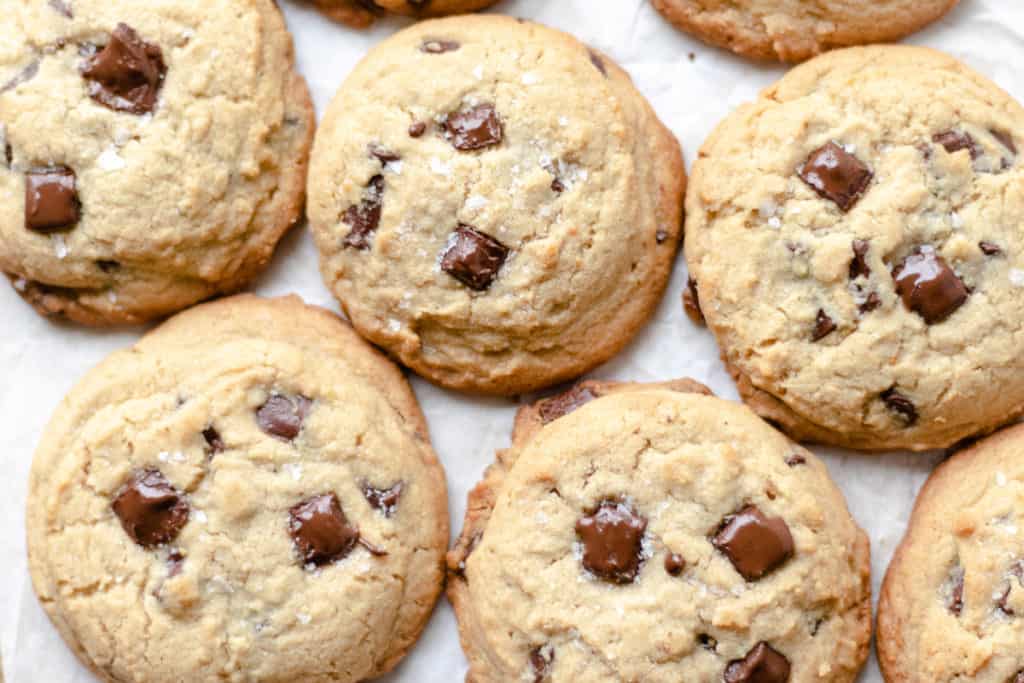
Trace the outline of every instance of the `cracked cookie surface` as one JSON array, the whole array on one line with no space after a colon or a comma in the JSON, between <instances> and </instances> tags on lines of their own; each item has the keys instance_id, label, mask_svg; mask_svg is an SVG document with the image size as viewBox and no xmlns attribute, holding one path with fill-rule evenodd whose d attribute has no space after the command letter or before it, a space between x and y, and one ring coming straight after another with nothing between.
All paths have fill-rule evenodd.
<instances>
[{"instance_id":1,"label":"cracked cookie surface","mask_svg":"<svg viewBox=\"0 0 1024 683\"><path fill-rule=\"evenodd\" d=\"M918 496L906 533L887 571L879 602L877 649L882 670L887 683L912 683L928 681L976 681L980 683L1014 683L1024 679L1024 562L1018 529L1024 527L1021 502L1024 497L1024 468L1020 456L1024 438L1024 427L1016 426L1003 430L952 456L931 475Z\"/></svg>"},{"instance_id":2,"label":"cracked cookie surface","mask_svg":"<svg viewBox=\"0 0 1024 683\"><path fill-rule=\"evenodd\" d=\"M359 332L426 378L449 387L495 394L516 394L575 377L616 354L649 317L662 294L678 248L685 177L679 145L624 73L610 60L559 31L505 17L479 15L423 22L394 36L373 50L352 73L327 111L315 141L310 173L310 220L320 252L323 276Z\"/></svg>"},{"instance_id":3,"label":"cracked cookie surface","mask_svg":"<svg viewBox=\"0 0 1024 683\"><path fill-rule=\"evenodd\" d=\"M687 379L656 385L587 382L519 411L511 444L470 494L464 528L448 559L448 595L456 610L463 647L470 662L467 683L606 681L852 682L866 659L870 632L869 541L849 515L843 498L819 460L762 422L744 406L714 398L706 388Z\"/></svg>"},{"instance_id":4,"label":"cracked cookie surface","mask_svg":"<svg viewBox=\"0 0 1024 683\"><path fill-rule=\"evenodd\" d=\"M41 313L94 325L138 322L165 315L212 296L240 289L266 266L281 235L299 216L303 202L307 161L314 127L313 110L304 80L295 72L291 38L273 0L211 0L199 12L193 4L169 1L142 3L123 0L34 0L12 3L0 16L0 32L8 37L0 54L0 265L20 294Z\"/></svg>"},{"instance_id":5,"label":"cracked cookie surface","mask_svg":"<svg viewBox=\"0 0 1024 683\"><path fill-rule=\"evenodd\" d=\"M384 14L393 14L421 18L433 17L471 12L486 8L496 3L498 0L306 0L330 18L356 28L366 28L373 24L376 18Z\"/></svg>"},{"instance_id":6,"label":"cracked cookie surface","mask_svg":"<svg viewBox=\"0 0 1024 683\"><path fill-rule=\"evenodd\" d=\"M58 408L37 451L30 482L27 517L30 574L43 607L77 656L104 681L261 681L358 682L392 669L419 635L441 590L448 524L444 475L431 447L424 418L402 373L334 315L293 298L264 300L245 295L197 307L170 320L129 349L115 353L87 375Z\"/></svg>"},{"instance_id":7,"label":"cracked cookie surface","mask_svg":"<svg viewBox=\"0 0 1024 683\"><path fill-rule=\"evenodd\" d=\"M1014 419L1024 404L1024 385L1019 380L1024 277L1024 168L1018 155L1024 110L1003 91L949 56L923 48L890 46L849 49L830 53L802 65L722 123L705 144L696 163L687 200L688 229L686 255L702 312L747 403L797 438L871 450L941 448Z\"/></svg>"}]
</instances>

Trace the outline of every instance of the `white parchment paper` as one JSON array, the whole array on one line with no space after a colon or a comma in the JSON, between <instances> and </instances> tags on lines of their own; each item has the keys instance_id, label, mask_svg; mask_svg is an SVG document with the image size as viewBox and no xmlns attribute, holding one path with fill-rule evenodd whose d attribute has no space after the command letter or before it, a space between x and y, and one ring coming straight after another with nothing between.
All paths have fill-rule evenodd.
<instances>
[{"instance_id":1,"label":"white parchment paper","mask_svg":"<svg viewBox=\"0 0 1024 683\"><path fill-rule=\"evenodd\" d=\"M113 350L132 344L142 330L94 331L42 320L7 287L0 285L0 364L4 375L0 384L0 646L7 683L84 683L96 680L73 658L37 604L27 575L23 523L28 472L34 448L54 408L79 377ZM505 0L492 10L532 19L567 31L611 55L627 70L683 144L688 166L704 138L725 115L782 75L785 69L753 63L705 45L671 28L645 0ZM871 456L820 448L855 517L871 536L875 592L904 527L916 492L939 454ZM473 399L439 389L417 379L413 383L429 421L434 445L447 469L453 534L461 528L466 495L499 448L507 446L515 407L510 401ZM681 255L672 282L654 320L620 356L592 374L598 377L650 381L689 376L709 385L722 397L736 398L735 388L721 364L711 333L692 325L681 311L680 296L687 278ZM1021 100L1024 96L1024 3L1019 0L962 0L960 6L941 22L908 40L945 50L991 78ZM280 0L296 41L299 67L308 80L320 113L346 75L368 48L403 25L402 21L382 21L370 32L360 32L330 23L309 9ZM382 679L390 683L461 683L466 669L451 609L443 599L422 639L396 672ZM257 282L257 291L268 296L296 292L308 302L338 310L318 274L315 248L305 228L298 228L284 239L268 272ZM860 680L881 683L873 658Z\"/></svg>"}]
</instances>

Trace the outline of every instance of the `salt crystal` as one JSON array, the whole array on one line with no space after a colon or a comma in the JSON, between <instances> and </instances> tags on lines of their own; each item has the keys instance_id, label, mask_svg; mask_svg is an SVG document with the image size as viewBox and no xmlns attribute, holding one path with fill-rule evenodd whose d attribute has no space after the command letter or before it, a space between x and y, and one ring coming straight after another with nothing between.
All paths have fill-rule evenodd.
<instances>
[{"instance_id":1,"label":"salt crystal","mask_svg":"<svg viewBox=\"0 0 1024 683\"><path fill-rule=\"evenodd\" d=\"M432 157L430 161L431 170L438 175L449 176L451 175L451 169L450 165L446 164L436 157Z\"/></svg>"},{"instance_id":2,"label":"salt crystal","mask_svg":"<svg viewBox=\"0 0 1024 683\"><path fill-rule=\"evenodd\" d=\"M55 254L57 258L62 260L66 258L69 252L63 235L57 234L52 236L52 240Z\"/></svg>"},{"instance_id":3,"label":"salt crystal","mask_svg":"<svg viewBox=\"0 0 1024 683\"><path fill-rule=\"evenodd\" d=\"M998 470L995 475L995 480L997 485L1001 487L1005 486L1007 483L1007 479L1004 473Z\"/></svg>"},{"instance_id":4,"label":"salt crystal","mask_svg":"<svg viewBox=\"0 0 1024 683\"><path fill-rule=\"evenodd\" d=\"M477 65L473 70L472 75L478 80L483 80L484 70L483 65Z\"/></svg>"},{"instance_id":5,"label":"salt crystal","mask_svg":"<svg viewBox=\"0 0 1024 683\"><path fill-rule=\"evenodd\" d=\"M123 169L126 165L125 161L118 153L117 149L113 147L108 147L97 159L97 164L102 170L109 171L115 171Z\"/></svg>"},{"instance_id":6,"label":"salt crystal","mask_svg":"<svg viewBox=\"0 0 1024 683\"><path fill-rule=\"evenodd\" d=\"M204 524L209 520L205 512L201 510L194 510L193 515L198 522Z\"/></svg>"},{"instance_id":7,"label":"salt crystal","mask_svg":"<svg viewBox=\"0 0 1024 683\"><path fill-rule=\"evenodd\" d=\"M487 206L489 202L487 198L479 195L472 195L465 201L465 207L470 210L476 210L481 209Z\"/></svg>"},{"instance_id":8,"label":"salt crystal","mask_svg":"<svg viewBox=\"0 0 1024 683\"><path fill-rule=\"evenodd\" d=\"M950 214L950 223L954 229L959 229L963 227L964 223L962 217L958 213L954 212Z\"/></svg>"},{"instance_id":9,"label":"salt crystal","mask_svg":"<svg viewBox=\"0 0 1024 683\"><path fill-rule=\"evenodd\" d=\"M1024 270L1016 269L1011 269L1009 272L1009 278L1012 285L1016 287L1024 287Z\"/></svg>"},{"instance_id":10,"label":"salt crystal","mask_svg":"<svg viewBox=\"0 0 1024 683\"><path fill-rule=\"evenodd\" d=\"M311 623L311 616L305 613L299 612L296 615L297 620L301 623L305 625Z\"/></svg>"},{"instance_id":11,"label":"salt crystal","mask_svg":"<svg viewBox=\"0 0 1024 683\"><path fill-rule=\"evenodd\" d=\"M526 72L528 73L524 73L521 80L524 85L534 85L540 81L539 77L535 74L531 72Z\"/></svg>"}]
</instances>

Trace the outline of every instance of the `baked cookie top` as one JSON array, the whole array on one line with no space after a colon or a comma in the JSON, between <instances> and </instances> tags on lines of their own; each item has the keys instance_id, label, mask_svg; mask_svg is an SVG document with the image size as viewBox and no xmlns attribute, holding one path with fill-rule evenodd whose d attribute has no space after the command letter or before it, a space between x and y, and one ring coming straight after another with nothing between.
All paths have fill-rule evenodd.
<instances>
[{"instance_id":1,"label":"baked cookie top","mask_svg":"<svg viewBox=\"0 0 1024 683\"><path fill-rule=\"evenodd\" d=\"M314 126L312 105L303 79L295 73L291 39L275 3L270 0L211 0L201 5L165 0L144 3L125 0L34 0L11 3L0 16L0 245L0 265L21 295L41 312L95 325L141 321L169 313L216 294L240 288L267 263L280 236L298 217L303 201L306 164Z\"/></svg>"},{"instance_id":2,"label":"baked cookie top","mask_svg":"<svg viewBox=\"0 0 1024 683\"><path fill-rule=\"evenodd\" d=\"M1020 456L1024 441L1024 427L1018 425L1000 432L953 456L933 473L919 495L904 538L889 567L881 593L878 618L878 654L883 673L888 683L907 683L915 681L976 681L980 683L1015 683L1024 680L1024 566L1018 529L1024 528L1024 464Z\"/></svg>"},{"instance_id":3,"label":"baked cookie top","mask_svg":"<svg viewBox=\"0 0 1024 683\"><path fill-rule=\"evenodd\" d=\"M870 631L869 551L867 538L850 517L843 498L820 461L760 421L745 407L708 396L703 386L685 381L655 386L588 383L522 413L513 442L470 495L465 527L449 559L449 596L455 607L472 683L635 680L654 681L853 681L866 658Z\"/></svg>"},{"instance_id":4,"label":"baked cookie top","mask_svg":"<svg viewBox=\"0 0 1024 683\"><path fill-rule=\"evenodd\" d=\"M334 315L291 298L272 300L241 296L191 309L97 366L62 402L44 435L33 464L27 514L30 573L42 605L74 652L105 681L363 681L393 668L418 636L441 589L448 530L445 482L414 395L396 367L371 348Z\"/></svg>"},{"instance_id":5,"label":"baked cookie top","mask_svg":"<svg viewBox=\"0 0 1024 683\"><path fill-rule=\"evenodd\" d=\"M626 75L607 58L559 31L506 17L479 15L423 22L384 41L359 64L328 109L316 139L310 173L310 219L320 251L323 276L359 332L432 381L453 388L496 394L516 394L575 377L614 355L647 319L659 300L675 258L681 230L681 200L685 178L679 146Z\"/></svg>"},{"instance_id":6,"label":"baked cookie top","mask_svg":"<svg viewBox=\"0 0 1024 683\"><path fill-rule=\"evenodd\" d=\"M922 28L943 16L957 5L958 0L874 0L870 2L852 2L848 0L816 0L812 3L805 0L652 0L653 5L672 23L706 41L748 57L792 62L805 60L829 49L870 43L895 41Z\"/></svg>"},{"instance_id":7,"label":"baked cookie top","mask_svg":"<svg viewBox=\"0 0 1024 683\"><path fill-rule=\"evenodd\" d=\"M469 12L480 10L495 4L498 0L306 0L330 18L356 28L366 28L373 24L377 17L386 13L422 18Z\"/></svg>"},{"instance_id":8,"label":"baked cookie top","mask_svg":"<svg viewBox=\"0 0 1024 683\"><path fill-rule=\"evenodd\" d=\"M1024 231L1024 170L1018 157L1018 133L1024 129L1024 109L993 84L947 55L923 48L890 46L848 49L827 54L793 70L754 103L741 107L716 129L700 152L687 200L688 232L686 255L704 314L748 404L798 438L868 449L946 447L971 434L991 430L1020 412L1024 397L1017 330L1024 319Z\"/></svg>"}]
</instances>

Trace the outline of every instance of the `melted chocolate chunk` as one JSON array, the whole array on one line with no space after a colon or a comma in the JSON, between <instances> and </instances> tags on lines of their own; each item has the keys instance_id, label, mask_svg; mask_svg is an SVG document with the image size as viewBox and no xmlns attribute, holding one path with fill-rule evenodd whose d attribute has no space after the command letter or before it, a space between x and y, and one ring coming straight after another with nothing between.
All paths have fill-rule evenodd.
<instances>
[{"instance_id":1,"label":"melted chocolate chunk","mask_svg":"<svg viewBox=\"0 0 1024 683\"><path fill-rule=\"evenodd\" d=\"M76 186L76 173L71 169L64 166L31 170L26 173L25 213L25 226L30 230L43 233L48 233L67 230L74 227L80 221L80 206Z\"/></svg>"},{"instance_id":2,"label":"melted chocolate chunk","mask_svg":"<svg viewBox=\"0 0 1024 683\"><path fill-rule=\"evenodd\" d=\"M870 248L870 244L867 240L853 240L852 247L854 256L850 263L849 270L849 279L854 280L860 277L870 277L871 270L866 258Z\"/></svg>"},{"instance_id":3,"label":"melted chocolate chunk","mask_svg":"<svg viewBox=\"0 0 1024 683\"><path fill-rule=\"evenodd\" d=\"M994 243L986 241L980 241L978 244L980 250L986 255L990 256L1001 255L1003 249Z\"/></svg>"},{"instance_id":4,"label":"melted chocolate chunk","mask_svg":"<svg viewBox=\"0 0 1024 683\"><path fill-rule=\"evenodd\" d=\"M381 216L384 187L384 177L376 174L369 182L363 193L363 197L360 204L349 207L343 216L343 222L351 226L350 233L343 239L343 246L365 251L371 247L370 237L378 228Z\"/></svg>"},{"instance_id":5,"label":"melted chocolate chunk","mask_svg":"<svg viewBox=\"0 0 1024 683\"><path fill-rule=\"evenodd\" d=\"M781 566L794 556L794 542L787 524L782 518L767 518L756 506L748 505L739 512L726 518L712 539L712 544L727 557L739 573L748 581L758 580Z\"/></svg>"},{"instance_id":6,"label":"melted chocolate chunk","mask_svg":"<svg viewBox=\"0 0 1024 683\"><path fill-rule=\"evenodd\" d=\"M593 511L579 519L576 524L576 532L582 546L582 565L593 575L607 582L619 584L629 584L635 580L643 563L642 544L648 521L637 514L625 503L607 499Z\"/></svg>"},{"instance_id":7,"label":"melted chocolate chunk","mask_svg":"<svg viewBox=\"0 0 1024 683\"><path fill-rule=\"evenodd\" d=\"M493 104L480 104L469 109L449 113L442 125L445 138L459 151L469 151L481 149L500 144L503 139L503 129L501 121Z\"/></svg>"},{"instance_id":8,"label":"melted chocolate chunk","mask_svg":"<svg viewBox=\"0 0 1024 683\"><path fill-rule=\"evenodd\" d=\"M554 660L555 653L553 649L548 646L534 648L530 653L529 659L531 668L534 675L534 683L543 683L547 677Z\"/></svg>"},{"instance_id":9,"label":"melted chocolate chunk","mask_svg":"<svg viewBox=\"0 0 1024 683\"><path fill-rule=\"evenodd\" d=\"M113 110L140 115L153 111L166 74L166 69L160 47L143 41L133 29L121 22L113 31L106 46L87 61L81 73L89 83L89 95L97 102Z\"/></svg>"},{"instance_id":10,"label":"melted chocolate chunk","mask_svg":"<svg viewBox=\"0 0 1024 683\"><path fill-rule=\"evenodd\" d=\"M18 86L33 79L37 75L40 64L38 60L30 63L10 80L0 86L0 95L14 89Z\"/></svg>"},{"instance_id":11,"label":"melted chocolate chunk","mask_svg":"<svg viewBox=\"0 0 1024 683\"><path fill-rule=\"evenodd\" d=\"M190 508L183 495L156 469L145 469L134 472L128 481L117 493L112 504L112 509L119 519L125 532L140 546L150 548L171 542L175 539L188 520Z\"/></svg>"},{"instance_id":12,"label":"melted chocolate chunk","mask_svg":"<svg viewBox=\"0 0 1024 683\"><path fill-rule=\"evenodd\" d=\"M607 69L603 58L593 50L588 50L591 63L600 71L603 76L608 77Z\"/></svg>"},{"instance_id":13,"label":"melted chocolate chunk","mask_svg":"<svg viewBox=\"0 0 1024 683\"><path fill-rule=\"evenodd\" d=\"M665 570L670 576L677 577L682 574L686 566L685 559L680 555L675 553L671 553L666 556L664 563Z\"/></svg>"},{"instance_id":14,"label":"melted chocolate chunk","mask_svg":"<svg viewBox=\"0 0 1024 683\"><path fill-rule=\"evenodd\" d=\"M264 432L281 440L288 441L294 440L300 433L304 419L308 415L312 402L304 396L297 396L293 398L281 395L273 395L261 406L256 410L256 419L259 426Z\"/></svg>"},{"instance_id":15,"label":"melted chocolate chunk","mask_svg":"<svg viewBox=\"0 0 1024 683\"><path fill-rule=\"evenodd\" d=\"M815 327L812 333L812 341L815 342L819 341L827 336L837 329L835 322L827 315L823 309L819 309L817 314Z\"/></svg>"},{"instance_id":16,"label":"melted chocolate chunk","mask_svg":"<svg viewBox=\"0 0 1024 683\"><path fill-rule=\"evenodd\" d=\"M388 518L393 515L403 491L404 485L401 481L388 488L384 489L375 488L365 483L362 487L363 494L369 504Z\"/></svg>"},{"instance_id":17,"label":"melted chocolate chunk","mask_svg":"<svg viewBox=\"0 0 1024 683\"><path fill-rule=\"evenodd\" d=\"M427 126L423 121L418 121L410 124L408 131L409 136L413 138L419 138L426 132Z\"/></svg>"},{"instance_id":18,"label":"melted chocolate chunk","mask_svg":"<svg viewBox=\"0 0 1024 683\"><path fill-rule=\"evenodd\" d=\"M943 132L933 135L932 141L944 147L949 154L953 154L962 150L968 150L972 160L980 157L983 151L977 144L971 135L965 132L953 130Z\"/></svg>"},{"instance_id":19,"label":"melted chocolate chunk","mask_svg":"<svg viewBox=\"0 0 1024 683\"><path fill-rule=\"evenodd\" d=\"M303 563L321 566L341 560L348 556L360 538L358 530L348 522L335 493L328 493L312 497L290 508L289 515L288 531Z\"/></svg>"},{"instance_id":20,"label":"melted chocolate chunk","mask_svg":"<svg viewBox=\"0 0 1024 683\"><path fill-rule=\"evenodd\" d=\"M447 246L441 255L440 263L442 270L472 289L478 291L487 290L497 276L509 253L509 249L498 241L466 224L460 224L449 238Z\"/></svg>"},{"instance_id":21,"label":"melted chocolate chunk","mask_svg":"<svg viewBox=\"0 0 1024 683\"><path fill-rule=\"evenodd\" d=\"M539 405L539 414L543 424L547 424L574 411L598 397L598 395L588 387L577 385L569 390L545 400Z\"/></svg>"},{"instance_id":22,"label":"melted chocolate chunk","mask_svg":"<svg viewBox=\"0 0 1024 683\"><path fill-rule=\"evenodd\" d=\"M703 326L707 324L701 308L699 299L697 282L693 277L689 277L687 287L683 293L683 301L684 311L694 325Z\"/></svg>"},{"instance_id":23,"label":"melted chocolate chunk","mask_svg":"<svg viewBox=\"0 0 1024 683\"><path fill-rule=\"evenodd\" d=\"M959 567L953 570L951 577L952 584L949 598L947 602L947 609L956 616L961 616L963 605L964 577L963 569Z\"/></svg>"},{"instance_id":24,"label":"melted chocolate chunk","mask_svg":"<svg viewBox=\"0 0 1024 683\"><path fill-rule=\"evenodd\" d=\"M798 171L798 176L820 196L834 202L844 214L852 209L867 189L873 177L873 173L868 166L834 142L830 142L812 153Z\"/></svg>"},{"instance_id":25,"label":"melted chocolate chunk","mask_svg":"<svg viewBox=\"0 0 1024 683\"><path fill-rule=\"evenodd\" d=\"M208 453L213 454L217 454L223 452L225 449L225 444L220 434L212 425L203 430L202 434L208 446Z\"/></svg>"},{"instance_id":26,"label":"melted chocolate chunk","mask_svg":"<svg viewBox=\"0 0 1024 683\"><path fill-rule=\"evenodd\" d=\"M398 154L389 150L383 146L377 143L371 143L368 147L368 154L372 157L377 159L383 164L394 162L401 160L401 156Z\"/></svg>"},{"instance_id":27,"label":"melted chocolate chunk","mask_svg":"<svg viewBox=\"0 0 1024 683\"><path fill-rule=\"evenodd\" d=\"M423 41L421 45L420 50L425 53L434 54L438 54L460 50L461 44L455 41L432 39Z\"/></svg>"},{"instance_id":28,"label":"melted chocolate chunk","mask_svg":"<svg viewBox=\"0 0 1024 683\"><path fill-rule=\"evenodd\" d=\"M789 680L791 666L788 659L765 642L761 642L751 649L743 659L730 662L727 667L724 676L725 683L784 683Z\"/></svg>"},{"instance_id":29,"label":"melted chocolate chunk","mask_svg":"<svg viewBox=\"0 0 1024 683\"><path fill-rule=\"evenodd\" d=\"M918 248L893 270L892 275L895 281L897 291L907 308L919 314L929 325L942 322L967 301L969 293L963 282L933 247L926 245Z\"/></svg>"},{"instance_id":30,"label":"melted chocolate chunk","mask_svg":"<svg viewBox=\"0 0 1024 683\"><path fill-rule=\"evenodd\" d=\"M901 393L894 386L881 394L881 398L886 405L888 409L900 415L908 425L912 425L916 423L918 419L918 414L915 406L912 401Z\"/></svg>"},{"instance_id":31,"label":"melted chocolate chunk","mask_svg":"<svg viewBox=\"0 0 1024 683\"><path fill-rule=\"evenodd\" d=\"M785 460L785 462L788 466L793 467L804 465L806 464L806 459L803 455L799 454L795 454L788 456Z\"/></svg>"}]
</instances>

